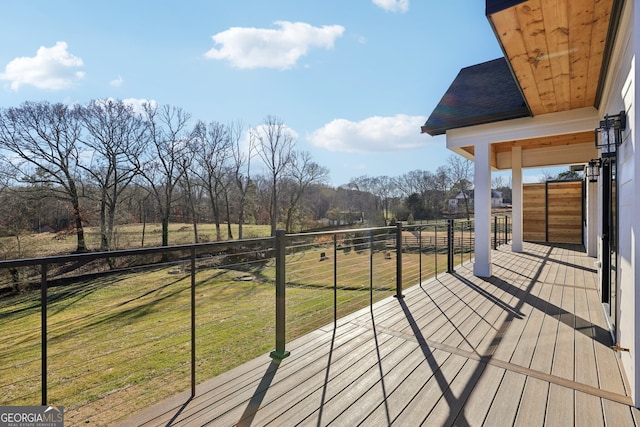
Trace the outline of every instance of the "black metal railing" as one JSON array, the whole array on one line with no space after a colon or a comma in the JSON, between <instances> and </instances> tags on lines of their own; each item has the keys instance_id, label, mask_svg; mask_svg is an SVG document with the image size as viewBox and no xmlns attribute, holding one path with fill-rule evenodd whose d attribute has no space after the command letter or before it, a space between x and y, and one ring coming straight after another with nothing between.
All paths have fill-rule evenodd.
<instances>
[{"instance_id":1,"label":"black metal railing","mask_svg":"<svg viewBox=\"0 0 640 427\"><path fill-rule=\"evenodd\" d=\"M287 342L391 295L402 299L403 290L474 259L474 221L451 221L325 232L290 234L278 231L274 237L176 246L67 255L42 258L0 261L0 292L0 318L3 334L0 350L0 391L0 402L12 405L57 404L69 409L69 421L94 418L98 407L110 406L115 418L141 409L125 402L131 394L153 393L141 402L168 397L184 384L194 397L198 378L207 379L273 348L271 355L276 361L288 357ZM506 216L493 222L494 246L508 241L510 228Z\"/></svg>"}]
</instances>

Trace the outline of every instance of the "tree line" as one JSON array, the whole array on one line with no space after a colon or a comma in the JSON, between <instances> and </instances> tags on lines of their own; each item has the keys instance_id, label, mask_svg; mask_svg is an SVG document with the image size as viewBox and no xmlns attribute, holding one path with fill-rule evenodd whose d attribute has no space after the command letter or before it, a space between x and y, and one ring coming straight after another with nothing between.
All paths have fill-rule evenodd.
<instances>
[{"instance_id":1,"label":"tree line","mask_svg":"<svg viewBox=\"0 0 640 427\"><path fill-rule=\"evenodd\" d=\"M367 220L372 225L386 224L389 219L426 219L440 217L449 194L471 188L472 163L455 155L434 172L415 170L397 177L355 177L348 184L335 188L328 185L329 169L316 163L308 152L297 150L294 135L281 119L269 115L260 126L247 129L240 120L230 123L192 121L191 115L179 107L146 103L139 108L120 100L94 100L85 105L25 101L20 107L0 108L0 234L19 237L21 233L50 229L69 230L76 235L76 252L88 251L83 230L87 224L100 226L100 251L113 249L114 229L118 224L160 222L162 231L162 245L168 245L169 222L192 223L194 241L202 241L197 225L204 222L215 224L216 240L221 240L224 226L230 238L243 238L243 224L270 224L272 234L279 225L291 232L314 228L322 217L335 224ZM231 224L238 224L238 236L233 235Z\"/></svg>"}]
</instances>

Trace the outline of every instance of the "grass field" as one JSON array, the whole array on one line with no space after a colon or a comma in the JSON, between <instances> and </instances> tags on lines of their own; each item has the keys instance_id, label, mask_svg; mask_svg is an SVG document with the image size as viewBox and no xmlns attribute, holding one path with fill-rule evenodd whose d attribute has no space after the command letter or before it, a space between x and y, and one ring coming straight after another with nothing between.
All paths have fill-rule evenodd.
<instances>
[{"instance_id":1,"label":"grass field","mask_svg":"<svg viewBox=\"0 0 640 427\"><path fill-rule=\"evenodd\" d=\"M77 242L75 233L58 233L47 232L23 234L19 239L15 237L0 237L0 259L26 258L48 256L73 252L76 248ZM113 249L124 249L161 246L161 224L146 224L143 231L143 224L127 224L116 227L113 245ZM192 224L177 223L169 225L169 244L174 245L194 243L194 233ZM270 233L270 225L243 225L243 238L269 237ZM89 250L98 250L100 246L100 235L98 227L84 227L86 244ZM216 241L216 233L214 224L198 224L199 241ZM228 239L227 227L225 223L221 227L222 240ZM238 224L232 224L233 239L238 239Z\"/></svg>"},{"instance_id":2,"label":"grass field","mask_svg":"<svg viewBox=\"0 0 640 427\"><path fill-rule=\"evenodd\" d=\"M94 425L106 425L189 388L190 380L190 307L191 297L189 272L174 266L142 271L127 271L50 288L48 310L48 363L49 403L65 406L67 426L89 422ZM201 382L272 350L275 343L275 271L273 260L266 260L250 269L200 267L196 275L196 376ZM396 259L386 251L336 251L336 260L330 244L308 246L287 255L287 341L334 321L334 261L337 266L335 290L339 317L394 294ZM0 405L35 405L40 403L40 293L29 291L0 300ZM403 287L413 285L446 268L446 254L421 255L403 252Z\"/></svg>"}]
</instances>

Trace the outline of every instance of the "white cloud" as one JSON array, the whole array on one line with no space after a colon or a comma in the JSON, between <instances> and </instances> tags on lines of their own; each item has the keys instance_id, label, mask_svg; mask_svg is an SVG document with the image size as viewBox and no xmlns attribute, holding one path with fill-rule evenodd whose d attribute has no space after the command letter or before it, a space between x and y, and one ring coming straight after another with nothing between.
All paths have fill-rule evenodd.
<instances>
[{"instance_id":1,"label":"white cloud","mask_svg":"<svg viewBox=\"0 0 640 427\"><path fill-rule=\"evenodd\" d=\"M370 117L358 122L354 122L344 119L336 119L316 130L308 138L309 142L315 146L336 152L386 152L418 148L426 143L426 139L420 133L420 127L425 123L425 118L421 116L412 116L399 114L391 117Z\"/></svg>"},{"instance_id":2,"label":"white cloud","mask_svg":"<svg viewBox=\"0 0 640 427\"><path fill-rule=\"evenodd\" d=\"M124 82L123 78L119 75L118 76L116 79L110 81L110 86L114 87L116 88L121 87Z\"/></svg>"},{"instance_id":3,"label":"white cloud","mask_svg":"<svg viewBox=\"0 0 640 427\"><path fill-rule=\"evenodd\" d=\"M339 25L317 27L301 22L278 21L274 23L280 28L274 29L269 29L234 27L214 35L212 39L219 48L213 48L204 54L207 58L228 61L235 67L243 69L258 68L271 68L285 70L295 66L300 57L305 56L310 48L315 47L331 49L336 39L343 35L345 28Z\"/></svg>"},{"instance_id":4,"label":"white cloud","mask_svg":"<svg viewBox=\"0 0 640 427\"><path fill-rule=\"evenodd\" d=\"M82 60L66 51L68 47L66 42L57 42L54 46L49 48L41 46L34 57L19 57L12 60L6 65L4 73L0 73L0 79L10 81L11 89L17 91L22 85L30 85L40 89L59 90L70 88L76 82L84 77L85 72L75 70L84 65Z\"/></svg>"},{"instance_id":5,"label":"white cloud","mask_svg":"<svg viewBox=\"0 0 640 427\"><path fill-rule=\"evenodd\" d=\"M408 11L409 7L409 0L371 0L375 5L389 12L399 12L404 13Z\"/></svg>"}]
</instances>

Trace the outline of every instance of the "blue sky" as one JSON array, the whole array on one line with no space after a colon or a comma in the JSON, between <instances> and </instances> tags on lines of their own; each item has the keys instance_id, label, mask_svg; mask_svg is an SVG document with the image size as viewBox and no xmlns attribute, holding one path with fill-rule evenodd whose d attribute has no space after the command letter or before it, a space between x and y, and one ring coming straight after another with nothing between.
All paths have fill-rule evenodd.
<instances>
[{"instance_id":1,"label":"blue sky","mask_svg":"<svg viewBox=\"0 0 640 427\"><path fill-rule=\"evenodd\" d=\"M311 152L313 159L330 170L330 184L338 186L357 176L397 176L415 169L432 170L444 164L451 153L445 147L445 138L420 134L420 129L461 68L500 57L502 53L484 13L484 1L448 0L443 2L411 0L238 0L148 1L25 0L4 2L0 23L0 107L17 106L24 101L76 102L85 103L98 98L124 99L133 102L154 101L183 108L196 120L222 122L242 121L247 129L260 125L268 115L281 119L296 135L297 149ZM527 181L538 181L537 171L525 172Z\"/></svg>"}]
</instances>

